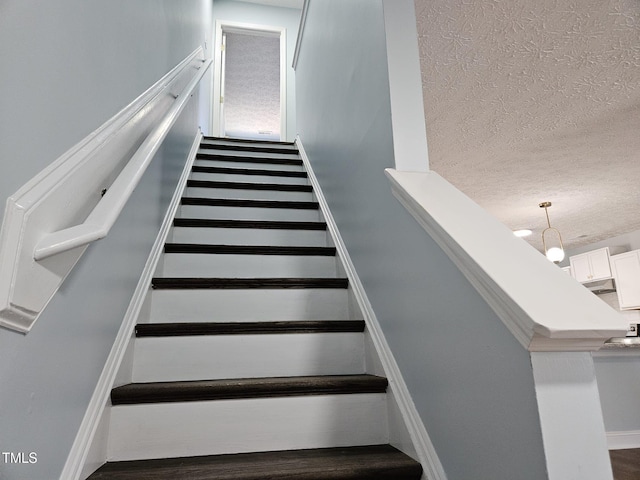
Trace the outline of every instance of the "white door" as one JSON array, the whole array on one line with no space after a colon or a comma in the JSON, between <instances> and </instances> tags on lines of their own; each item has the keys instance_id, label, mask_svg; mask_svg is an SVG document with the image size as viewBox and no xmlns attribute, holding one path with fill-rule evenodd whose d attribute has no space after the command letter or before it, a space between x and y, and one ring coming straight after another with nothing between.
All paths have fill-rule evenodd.
<instances>
[{"instance_id":1,"label":"white door","mask_svg":"<svg viewBox=\"0 0 640 480\"><path fill-rule=\"evenodd\" d=\"M223 32L222 37L221 57L220 72L220 97L219 101L220 111L219 115L220 123L220 132L222 133L217 136L224 136L225 126L225 121L224 123L225 115L224 109L225 105L224 103L225 91L225 79L226 75L225 71L226 59L226 33Z\"/></svg>"},{"instance_id":2,"label":"white door","mask_svg":"<svg viewBox=\"0 0 640 480\"><path fill-rule=\"evenodd\" d=\"M214 78L213 136L277 141L286 139L286 42L284 29L260 27L218 22L216 40L219 47L216 57L216 74Z\"/></svg>"}]
</instances>

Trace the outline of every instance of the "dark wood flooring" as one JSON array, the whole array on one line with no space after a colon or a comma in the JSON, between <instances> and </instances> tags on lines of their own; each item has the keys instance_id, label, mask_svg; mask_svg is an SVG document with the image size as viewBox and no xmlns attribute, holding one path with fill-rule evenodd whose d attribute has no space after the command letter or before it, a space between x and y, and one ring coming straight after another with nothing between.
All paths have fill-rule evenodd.
<instances>
[{"instance_id":1,"label":"dark wood flooring","mask_svg":"<svg viewBox=\"0 0 640 480\"><path fill-rule=\"evenodd\" d=\"M420 467L405 456L388 446L374 446L282 452L268 452L256 454L242 454L205 457L108 463L92 475L89 480L145 480L177 479L204 480L215 479L256 480L293 478L298 479L357 479L362 478L391 479L420 478ZM615 480L640 480L640 449L610 451Z\"/></svg>"},{"instance_id":2,"label":"dark wood flooring","mask_svg":"<svg viewBox=\"0 0 640 480\"><path fill-rule=\"evenodd\" d=\"M615 480L640 480L640 449L626 449L624 450L614 450L610 451L610 455L612 463L613 471Z\"/></svg>"},{"instance_id":3,"label":"dark wood flooring","mask_svg":"<svg viewBox=\"0 0 640 480\"><path fill-rule=\"evenodd\" d=\"M173 459L150 460L108 463L91 475L88 480L263 480L371 480L419 480L422 472L421 465L389 445L335 448L276 452L270 452Z\"/></svg>"}]
</instances>

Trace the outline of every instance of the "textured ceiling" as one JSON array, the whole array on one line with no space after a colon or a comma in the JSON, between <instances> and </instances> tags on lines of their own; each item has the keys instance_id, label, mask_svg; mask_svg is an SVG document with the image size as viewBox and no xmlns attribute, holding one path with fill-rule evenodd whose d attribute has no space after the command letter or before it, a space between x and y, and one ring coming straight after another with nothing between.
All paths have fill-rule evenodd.
<instances>
[{"instance_id":1,"label":"textured ceiling","mask_svg":"<svg viewBox=\"0 0 640 480\"><path fill-rule=\"evenodd\" d=\"M430 166L513 230L527 227L535 232L527 241L541 250L540 232L547 226L544 211L537 206L542 201L554 202L549 211L552 225L561 231L567 249L640 229L640 0L415 0L423 81Z\"/></svg>"}]
</instances>

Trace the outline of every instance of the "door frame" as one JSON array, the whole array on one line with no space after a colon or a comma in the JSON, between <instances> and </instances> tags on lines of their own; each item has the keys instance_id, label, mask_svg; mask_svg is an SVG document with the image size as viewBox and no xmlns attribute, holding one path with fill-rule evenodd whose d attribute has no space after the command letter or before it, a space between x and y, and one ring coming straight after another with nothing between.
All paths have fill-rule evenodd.
<instances>
[{"instance_id":1,"label":"door frame","mask_svg":"<svg viewBox=\"0 0 640 480\"><path fill-rule=\"evenodd\" d=\"M286 28L221 20L216 20L215 27L214 68L212 91L212 104L211 115L212 135L221 138L224 134L221 115L223 109L221 103L222 90L223 56L222 42L223 32L279 37L280 41L280 141L286 141L287 131L287 58Z\"/></svg>"}]
</instances>

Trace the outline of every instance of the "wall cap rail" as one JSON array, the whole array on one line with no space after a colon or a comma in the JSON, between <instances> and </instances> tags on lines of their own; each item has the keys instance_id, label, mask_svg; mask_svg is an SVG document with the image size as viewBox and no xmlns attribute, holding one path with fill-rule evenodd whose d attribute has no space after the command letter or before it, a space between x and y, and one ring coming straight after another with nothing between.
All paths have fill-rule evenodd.
<instances>
[{"instance_id":1,"label":"wall cap rail","mask_svg":"<svg viewBox=\"0 0 640 480\"><path fill-rule=\"evenodd\" d=\"M308 12L310 0L304 0L302 8L295 48L292 63L292 69L296 70L300 55L300 53L306 25L306 20Z\"/></svg>"},{"instance_id":2,"label":"wall cap rail","mask_svg":"<svg viewBox=\"0 0 640 480\"><path fill-rule=\"evenodd\" d=\"M203 52L200 46L133 102L72 148L28 182L7 200L4 219L0 236L0 326L24 333L28 332L90 243L105 237L115 222L172 127L212 62L203 58Z\"/></svg>"},{"instance_id":3,"label":"wall cap rail","mask_svg":"<svg viewBox=\"0 0 640 480\"><path fill-rule=\"evenodd\" d=\"M600 349L608 338L625 336L627 328L625 319L521 239L515 237L509 229L433 171L425 172L408 172L386 168L385 172L391 183L392 193L445 252L523 346L530 351L594 351Z\"/></svg>"}]
</instances>

